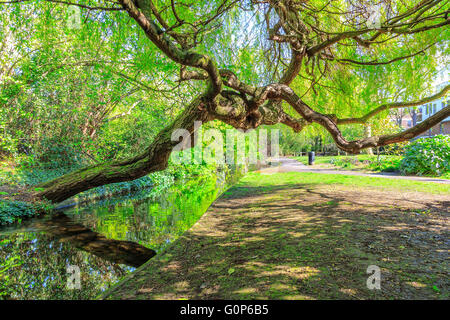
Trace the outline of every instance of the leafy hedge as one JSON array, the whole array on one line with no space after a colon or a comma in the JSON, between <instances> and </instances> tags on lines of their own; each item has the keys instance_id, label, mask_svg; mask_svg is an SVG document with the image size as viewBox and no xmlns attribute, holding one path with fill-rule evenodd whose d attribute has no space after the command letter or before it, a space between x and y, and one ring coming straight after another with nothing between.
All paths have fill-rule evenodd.
<instances>
[{"instance_id":1,"label":"leafy hedge","mask_svg":"<svg viewBox=\"0 0 450 320\"><path fill-rule=\"evenodd\" d=\"M429 175L442 175L450 172L450 136L438 135L430 138L421 138L408 145L405 151L405 154L400 164L400 170L406 174Z\"/></svg>"}]
</instances>

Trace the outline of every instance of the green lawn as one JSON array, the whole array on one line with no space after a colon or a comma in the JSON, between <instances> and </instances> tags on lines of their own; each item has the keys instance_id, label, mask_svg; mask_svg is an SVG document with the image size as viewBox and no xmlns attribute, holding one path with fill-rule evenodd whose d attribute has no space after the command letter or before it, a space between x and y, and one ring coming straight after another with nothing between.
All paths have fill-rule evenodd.
<instances>
[{"instance_id":1,"label":"green lawn","mask_svg":"<svg viewBox=\"0 0 450 320\"><path fill-rule=\"evenodd\" d=\"M400 163L403 156L385 155L380 155L379 162L376 155L360 154L362 155L346 156L318 156L315 158L314 165L323 166L339 169L348 170L360 170L376 172L396 172L400 170ZM308 166L308 156L301 156L299 157L290 157ZM450 171L440 176L435 176L433 178L450 179Z\"/></svg>"},{"instance_id":2,"label":"green lawn","mask_svg":"<svg viewBox=\"0 0 450 320\"><path fill-rule=\"evenodd\" d=\"M399 166L402 158L401 156L385 155L380 155L379 160L376 155L360 154L362 155L344 156L319 156L315 158L314 165L323 165L334 166L338 168L345 169L351 169L377 171L385 171L390 172L399 171ZM292 158L304 164L308 164L308 156L302 156L300 157L294 157Z\"/></svg>"},{"instance_id":3,"label":"green lawn","mask_svg":"<svg viewBox=\"0 0 450 320\"><path fill-rule=\"evenodd\" d=\"M352 155L344 156L346 155L334 156L316 156L315 158L315 162L318 163L329 163L330 160L333 159L354 158L359 160L360 161L368 160L373 161L377 159L376 155L361 154L359 155ZM308 158L308 156L301 156L299 157L295 157L295 159L304 163L307 164ZM395 156L383 156L386 157L397 157Z\"/></svg>"},{"instance_id":4,"label":"green lawn","mask_svg":"<svg viewBox=\"0 0 450 320\"><path fill-rule=\"evenodd\" d=\"M434 194L450 194L450 184L417 181L400 179L372 177L348 175L329 174L305 172L295 172L279 173L275 175L264 175L252 172L244 177L240 183L249 184L256 187L262 187L299 184L316 185L341 185L359 187L372 187L383 190L394 190L422 192Z\"/></svg>"}]
</instances>

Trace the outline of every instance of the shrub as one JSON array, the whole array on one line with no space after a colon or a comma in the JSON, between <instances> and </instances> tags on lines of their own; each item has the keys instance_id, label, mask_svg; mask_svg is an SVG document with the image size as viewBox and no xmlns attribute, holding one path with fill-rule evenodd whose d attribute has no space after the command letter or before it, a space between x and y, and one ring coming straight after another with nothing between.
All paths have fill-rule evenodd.
<instances>
[{"instance_id":1,"label":"shrub","mask_svg":"<svg viewBox=\"0 0 450 320\"><path fill-rule=\"evenodd\" d=\"M450 136L438 135L430 138L421 138L413 142L406 148L404 156L400 164L401 171L406 174L431 175L440 175L445 174L450 171Z\"/></svg>"},{"instance_id":2,"label":"shrub","mask_svg":"<svg viewBox=\"0 0 450 320\"><path fill-rule=\"evenodd\" d=\"M51 210L52 206L47 203L30 203L19 201L0 200L0 225L9 224L27 218L33 217Z\"/></svg>"},{"instance_id":3,"label":"shrub","mask_svg":"<svg viewBox=\"0 0 450 320\"><path fill-rule=\"evenodd\" d=\"M400 168L401 158L400 156L388 156L380 155L379 160L378 162L376 157L371 163L370 163L368 167L372 170L378 171L389 172L394 172L399 171Z\"/></svg>"}]
</instances>

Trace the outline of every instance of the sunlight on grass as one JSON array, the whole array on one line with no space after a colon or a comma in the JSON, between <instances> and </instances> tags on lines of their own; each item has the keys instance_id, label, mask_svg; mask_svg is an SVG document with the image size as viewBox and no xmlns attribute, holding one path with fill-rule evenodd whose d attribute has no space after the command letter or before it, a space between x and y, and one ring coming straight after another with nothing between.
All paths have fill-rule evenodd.
<instances>
[{"instance_id":1,"label":"sunlight on grass","mask_svg":"<svg viewBox=\"0 0 450 320\"><path fill-rule=\"evenodd\" d=\"M396 179L346 175L330 174L303 172L291 172L268 175L252 172L245 176L238 185L238 187L250 186L253 187L270 187L284 185L302 184L315 185L323 184L332 185L340 185L364 187L372 187L382 189L422 192L436 194L450 194L450 185L448 184Z\"/></svg>"}]
</instances>

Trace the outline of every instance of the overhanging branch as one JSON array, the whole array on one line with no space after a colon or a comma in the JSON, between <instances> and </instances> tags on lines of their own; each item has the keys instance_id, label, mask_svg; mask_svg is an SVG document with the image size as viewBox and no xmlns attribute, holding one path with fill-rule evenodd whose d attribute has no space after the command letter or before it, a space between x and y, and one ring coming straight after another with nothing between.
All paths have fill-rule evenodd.
<instances>
[{"instance_id":1,"label":"overhanging branch","mask_svg":"<svg viewBox=\"0 0 450 320\"><path fill-rule=\"evenodd\" d=\"M278 84L273 84L265 87L263 95L270 99L282 99L292 106L306 121L317 123L324 127L331 135L338 147L343 150L352 153L359 153L362 149L381 146L406 141L414 137L419 135L440 122L450 115L450 106L444 108L435 114L419 124L403 132L391 135L387 135L375 136L358 140L351 141L347 141L343 136L337 125L337 121L330 116L322 114L313 110L298 97L292 89L287 86Z\"/></svg>"},{"instance_id":2,"label":"overhanging branch","mask_svg":"<svg viewBox=\"0 0 450 320\"><path fill-rule=\"evenodd\" d=\"M445 95L450 89L450 85L448 85L439 92L434 95L424 98L420 100L407 102L399 102L384 104L376 108L365 115L361 117L350 118L338 119L336 124L356 124L358 123L363 124L367 122L371 118L379 113L389 109L409 107L418 106L435 100Z\"/></svg>"},{"instance_id":3,"label":"overhanging branch","mask_svg":"<svg viewBox=\"0 0 450 320\"><path fill-rule=\"evenodd\" d=\"M208 75L210 81L210 85L205 95L205 98L212 99L220 93L222 86L222 80L220 76L219 71L214 61L209 56L200 54L189 50L185 50L178 48L175 44L171 42L169 38L161 28L160 28L142 12L138 9L132 0L119 0L119 2L133 19L136 21L143 30L148 38L169 58L175 62L183 65L198 68L204 70Z\"/></svg>"}]
</instances>

